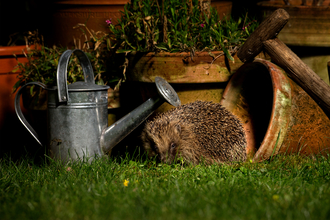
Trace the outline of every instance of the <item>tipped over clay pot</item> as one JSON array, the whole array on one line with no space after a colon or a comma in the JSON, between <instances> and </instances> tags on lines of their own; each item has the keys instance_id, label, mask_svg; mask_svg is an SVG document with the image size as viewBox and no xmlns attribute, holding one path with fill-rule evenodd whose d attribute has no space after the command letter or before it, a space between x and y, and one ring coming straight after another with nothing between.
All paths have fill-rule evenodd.
<instances>
[{"instance_id":1,"label":"tipped over clay pot","mask_svg":"<svg viewBox=\"0 0 330 220\"><path fill-rule=\"evenodd\" d=\"M221 103L225 107L234 114L239 117L243 124L247 139L247 152L250 158L257 162L268 158L279 153L308 155L321 153L324 154L329 153L330 145L330 120L310 96L299 86L289 78L283 70L274 64L268 61L257 58L254 62L245 64L234 74L225 89Z\"/></svg>"}]
</instances>

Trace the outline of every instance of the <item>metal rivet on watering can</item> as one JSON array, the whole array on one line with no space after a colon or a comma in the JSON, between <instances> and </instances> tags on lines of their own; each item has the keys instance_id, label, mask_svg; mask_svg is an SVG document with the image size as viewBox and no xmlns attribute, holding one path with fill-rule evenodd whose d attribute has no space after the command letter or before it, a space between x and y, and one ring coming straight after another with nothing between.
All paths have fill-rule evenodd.
<instances>
[{"instance_id":1,"label":"metal rivet on watering can","mask_svg":"<svg viewBox=\"0 0 330 220\"><path fill-rule=\"evenodd\" d=\"M49 88L43 84L38 82L28 83L20 88L15 97L15 109L18 117L26 128L41 145L43 145L34 129L29 124L24 117L20 108L20 97L24 87L30 85L37 85L48 90L48 126L49 130L48 145L52 157L66 162L70 160L85 160L89 161L96 157L103 156L153 113L153 111L166 101L176 106L180 105L180 100L173 88L163 79L158 76L155 80L159 95L148 100L108 128L108 101L107 94L108 86L95 85L94 74L89 59L82 50L66 50L60 58L57 73L57 87L53 88ZM77 56L83 69L85 81L67 85L67 70L69 58L73 53Z\"/></svg>"},{"instance_id":2,"label":"metal rivet on watering can","mask_svg":"<svg viewBox=\"0 0 330 220\"><path fill-rule=\"evenodd\" d=\"M253 62L245 64L233 75L224 92L221 104L234 114L239 117L242 122L247 138L247 149L249 157L256 161L261 161L279 153L296 154L302 154L307 155L321 153L329 153L330 139L330 120L322 110L308 94L288 77L284 71L274 64L264 60L258 59Z\"/></svg>"}]
</instances>

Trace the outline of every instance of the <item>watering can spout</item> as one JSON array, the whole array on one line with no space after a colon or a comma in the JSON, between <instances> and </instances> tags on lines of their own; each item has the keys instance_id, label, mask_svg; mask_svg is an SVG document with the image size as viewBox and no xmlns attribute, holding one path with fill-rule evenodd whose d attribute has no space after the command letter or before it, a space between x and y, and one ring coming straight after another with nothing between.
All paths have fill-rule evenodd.
<instances>
[{"instance_id":1,"label":"watering can spout","mask_svg":"<svg viewBox=\"0 0 330 220\"><path fill-rule=\"evenodd\" d=\"M100 142L103 152L108 152L129 134L136 128L154 112L158 107L162 105L165 101L172 105L176 107L181 104L180 100L177 94L174 90L165 80L160 77L156 77L155 81L158 93L157 97L150 98L145 102L122 118L103 131Z\"/></svg>"}]
</instances>

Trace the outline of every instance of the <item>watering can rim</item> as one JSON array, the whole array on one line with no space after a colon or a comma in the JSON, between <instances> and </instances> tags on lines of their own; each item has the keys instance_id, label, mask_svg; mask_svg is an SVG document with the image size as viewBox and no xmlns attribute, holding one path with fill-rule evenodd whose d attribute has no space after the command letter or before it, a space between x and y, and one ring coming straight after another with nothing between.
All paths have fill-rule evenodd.
<instances>
[{"instance_id":1,"label":"watering can rim","mask_svg":"<svg viewBox=\"0 0 330 220\"><path fill-rule=\"evenodd\" d=\"M76 92L93 91L100 91L107 90L112 87L105 85L99 85L91 83L87 83L83 81L75 81L77 82L68 85L68 92ZM43 89L50 90L56 90L59 88L56 86L47 86Z\"/></svg>"},{"instance_id":2,"label":"watering can rim","mask_svg":"<svg viewBox=\"0 0 330 220\"><path fill-rule=\"evenodd\" d=\"M69 93L71 91L96 91L107 90L111 87L107 85L100 85L93 83L91 83L83 81L78 81L74 83L68 85L68 89Z\"/></svg>"}]
</instances>

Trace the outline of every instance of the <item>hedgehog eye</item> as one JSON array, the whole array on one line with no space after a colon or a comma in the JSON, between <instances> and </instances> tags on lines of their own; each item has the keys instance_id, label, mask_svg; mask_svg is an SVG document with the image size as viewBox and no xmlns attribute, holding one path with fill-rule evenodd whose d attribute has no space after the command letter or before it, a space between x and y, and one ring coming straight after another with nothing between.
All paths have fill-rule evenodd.
<instances>
[{"instance_id":1,"label":"hedgehog eye","mask_svg":"<svg viewBox=\"0 0 330 220\"><path fill-rule=\"evenodd\" d=\"M173 150L176 146L176 144L175 143L171 143L171 145L170 145Z\"/></svg>"},{"instance_id":2,"label":"hedgehog eye","mask_svg":"<svg viewBox=\"0 0 330 220\"><path fill-rule=\"evenodd\" d=\"M159 148L155 145L154 146L154 150L157 154L159 152Z\"/></svg>"}]
</instances>

